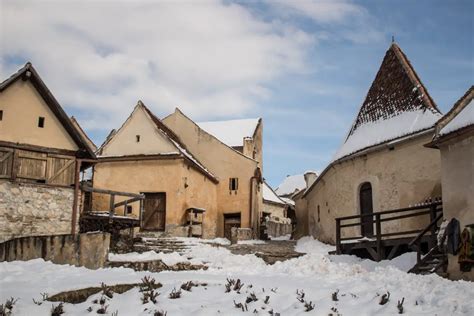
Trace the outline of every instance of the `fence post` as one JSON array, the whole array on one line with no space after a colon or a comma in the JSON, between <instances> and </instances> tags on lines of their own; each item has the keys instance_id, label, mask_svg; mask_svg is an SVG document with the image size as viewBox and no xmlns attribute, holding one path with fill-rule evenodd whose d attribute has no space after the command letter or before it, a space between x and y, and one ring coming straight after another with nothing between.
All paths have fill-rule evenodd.
<instances>
[{"instance_id":1,"label":"fence post","mask_svg":"<svg viewBox=\"0 0 474 316\"><path fill-rule=\"evenodd\" d=\"M377 261L379 261L383 259L384 257L382 244L381 233L381 229L380 214L376 213L378 214L375 214L376 218L376 237L377 257Z\"/></svg>"},{"instance_id":2,"label":"fence post","mask_svg":"<svg viewBox=\"0 0 474 316\"><path fill-rule=\"evenodd\" d=\"M336 218L336 254L341 254L341 234L340 229L341 229L340 225L341 220L340 218Z\"/></svg>"},{"instance_id":3,"label":"fence post","mask_svg":"<svg viewBox=\"0 0 474 316\"><path fill-rule=\"evenodd\" d=\"M112 220L112 218L114 214L115 195L116 194L111 194L110 197L109 212L109 216L111 222Z\"/></svg>"}]
</instances>

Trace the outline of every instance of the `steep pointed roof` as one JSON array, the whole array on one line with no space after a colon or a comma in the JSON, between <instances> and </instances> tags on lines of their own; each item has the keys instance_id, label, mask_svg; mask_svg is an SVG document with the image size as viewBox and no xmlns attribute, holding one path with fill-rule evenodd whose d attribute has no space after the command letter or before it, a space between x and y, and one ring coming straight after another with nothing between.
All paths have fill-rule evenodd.
<instances>
[{"instance_id":1,"label":"steep pointed roof","mask_svg":"<svg viewBox=\"0 0 474 316\"><path fill-rule=\"evenodd\" d=\"M85 133L79 130L70 119L44 82L36 70L29 61L25 65L7 79L0 83L0 92L2 92L15 82L20 79L24 81L29 80L44 100L47 105L61 123L64 128L79 148L79 155L83 158L95 158L94 149L89 144Z\"/></svg>"},{"instance_id":2,"label":"steep pointed roof","mask_svg":"<svg viewBox=\"0 0 474 316\"><path fill-rule=\"evenodd\" d=\"M372 146L380 144L390 140L409 135L431 128L440 117L441 113L406 56L396 43L392 43L387 51L380 67L355 120L343 144L334 157L336 160Z\"/></svg>"}]
</instances>

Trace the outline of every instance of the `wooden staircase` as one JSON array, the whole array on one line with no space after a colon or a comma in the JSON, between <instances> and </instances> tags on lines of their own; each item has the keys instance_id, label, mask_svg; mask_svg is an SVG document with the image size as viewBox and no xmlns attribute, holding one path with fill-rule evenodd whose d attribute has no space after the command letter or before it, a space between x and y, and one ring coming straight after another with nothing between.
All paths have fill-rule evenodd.
<instances>
[{"instance_id":1,"label":"wooden staircase","mask_svg":"<svg viewBox=\"0 0 474 316\"><path fill-rule=\"evenodd\" d=\"M448 257L444 246L444 242L446 239L446 231L442 232L442 238L438 241L436 237L440 232L440 228L439 221L442 219L443 215L442 213L432 219L431 223L410 242L409 247L417 251L417 262L414 267L409 270L408 273L425 274L437 273L442 276L446 276L446 273L448 265ZM420 241L427 232L431 232L430 250L425 254L423 254Z\"/></svg>"}]
</instances>

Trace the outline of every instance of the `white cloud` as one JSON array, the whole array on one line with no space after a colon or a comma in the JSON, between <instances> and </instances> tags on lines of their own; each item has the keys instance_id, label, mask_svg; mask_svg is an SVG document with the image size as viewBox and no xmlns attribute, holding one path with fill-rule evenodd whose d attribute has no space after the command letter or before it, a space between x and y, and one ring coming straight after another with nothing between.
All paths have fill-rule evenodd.
<instances>
[{"instance_id":1,"label":"white cloud","mask_svg":"<svg viewBox=\"0 0 474 316\"><path fill-rule=\"evenodd\" d=\"M240 116L272 94L265 85L278 78L293 73L307 72L308 50L318 38L276 17L269 21L251 13L249 9L237 4L227 4L216 0L192 2L121 1L117 2L59 1L1 1L0 6L1 47L0 74L3 79L22 65L16 62L21 58L32 61L52 91L64 106L82 112L84 128L93 129L109 129L118 126L140 98L158 113L170 112L177 106L193 117ZM360 14L360 7L346 3L315 5L304 5L305 2L294 2L304 7L299 9L294 5L295 10L304 10L322 22L339 21L347 16Z\"/></svg>"}]
</instances>

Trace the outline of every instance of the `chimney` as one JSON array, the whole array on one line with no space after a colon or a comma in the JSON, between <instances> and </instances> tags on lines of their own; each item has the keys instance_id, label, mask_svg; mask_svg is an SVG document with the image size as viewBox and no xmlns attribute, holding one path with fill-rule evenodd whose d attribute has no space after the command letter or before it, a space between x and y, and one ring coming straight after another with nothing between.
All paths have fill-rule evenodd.
<instances>
[{"instance_id":1,"label":"chimney","mask_svg":"<svg viewBox=\"0 0 474 316\"><path fill-rule=\"evenodd\" d=\"M307 171L304 173L304 177L306 184L306 189L308 189L316 179L317 177L317 176L316 172L312 171Z\"/></svg>"}]
</instances>

